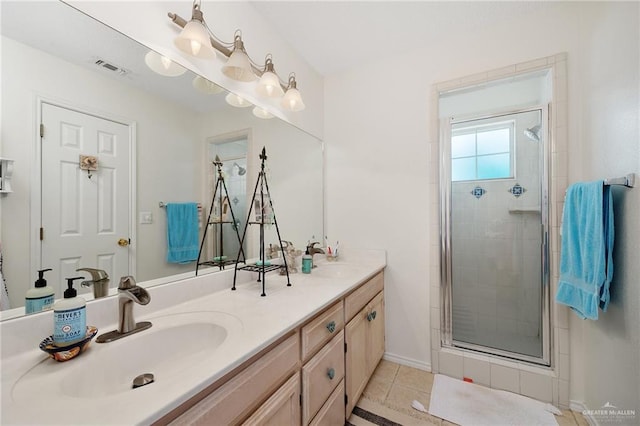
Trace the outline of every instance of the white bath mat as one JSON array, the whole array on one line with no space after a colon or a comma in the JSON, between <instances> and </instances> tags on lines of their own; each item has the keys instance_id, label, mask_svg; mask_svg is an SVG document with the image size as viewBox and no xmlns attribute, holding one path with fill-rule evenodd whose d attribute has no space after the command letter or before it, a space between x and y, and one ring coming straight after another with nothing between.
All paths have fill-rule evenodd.
<instances>
[{"instance_id":1,"label":"white bath mat","mask_svg":"<svg viewBox=\"0 0 640 426\"><path fill-rule=\"evenodd\" d=\"M432 415L463 426L468 425L478 426L535 425L558 425L554 415L546 409L554 409L551 405L527 397L504 391L493 389L438 374L435 375L428 412Z\"/></svg>"}]
</instances>

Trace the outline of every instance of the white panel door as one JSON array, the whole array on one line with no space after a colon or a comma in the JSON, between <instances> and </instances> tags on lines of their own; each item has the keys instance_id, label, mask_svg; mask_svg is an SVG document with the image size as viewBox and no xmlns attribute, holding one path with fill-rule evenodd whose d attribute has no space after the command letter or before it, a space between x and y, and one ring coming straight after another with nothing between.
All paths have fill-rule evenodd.
<instances>
[{"instance_id":1,"label":"white panel door","mask_svg":"<svg viewBox=\"0 0 640 426\"><path fill-rule=\"evenodd\" d=\"M62 297L62 292L66 286L66 278L84 275L75 269L89 267L106 270L111 279L110 286L117 286L119 278L129 273L129 245L120 245L119 240L129 241L130 229L130 174L129 126L50 104L42 103L42 122L44 130L41 140L42 148L42 174L41 225L43 229L43 238L41 242L41 267L54 269L49 282L56 290L56 298ZM98 157L98 170L89 173L79 168L80 155L89 155ZM77 282L78 294L92 292L91 288L81 288Z\"/></svg>"}]
</instances>

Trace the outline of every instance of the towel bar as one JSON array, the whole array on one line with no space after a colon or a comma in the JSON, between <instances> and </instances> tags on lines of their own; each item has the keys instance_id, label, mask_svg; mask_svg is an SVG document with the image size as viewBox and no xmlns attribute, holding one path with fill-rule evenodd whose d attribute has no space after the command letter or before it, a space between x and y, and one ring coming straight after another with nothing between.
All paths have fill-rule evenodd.
<instances>
[{"instance_id":1,"label":"towel bar","mask_svg":"<svg viewBox=\"0 0 640 426\"><path fill-rule=\"evenodd\" d=\"M635 175L634 173L630 173L625 176L616 178L605 179L604 181L604 185L620 185L625 186L631 188L633 188L635 184Z\"/></svg>"},{"instance_id":2,"label":"towel bar","mask_svg":"<svg viewBox=\"0 0 640 426\"><path fill-rule=\"evenodd\" d=\"M166 207L166 203L165 203L161 201L159 202L159 206L160 208L164 208ZM202 210L202 205L203 204L199 203L197 205L198 210Z\"/></svg>"}]
</instances>

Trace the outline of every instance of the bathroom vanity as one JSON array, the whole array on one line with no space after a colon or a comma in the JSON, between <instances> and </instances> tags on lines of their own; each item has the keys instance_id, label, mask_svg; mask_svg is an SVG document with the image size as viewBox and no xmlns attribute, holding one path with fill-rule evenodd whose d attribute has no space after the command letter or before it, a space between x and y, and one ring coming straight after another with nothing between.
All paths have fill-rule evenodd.
<instances>
[{"instance_id":1,"label":"bathroom vanity","mask_svg":"<svg viewBox=\"0 0 640 426\"><path fill-rule=\"evenodd\" d=\"M14 424L45 423L156 424L341 424L350 413L384 351L384 268L386 264L384 251L369 251L344 257L342 262L320 262L310 275L294 274L291 287L277 274L267 276L267 297L260 297L260 284L247 272L236 291L231 291L232 270L149 289L151 300L148 306L136 306L138 320L152 321L152 328L110 343L95 343L79 358L63 363L56 363L36 348L42 331L51 320L49 312L0 323L3 339L2 422ZM106 332L112 327L117 309L113 297L88 304L88 321ZM20 353L6 350L4 338L16 333L30 333L34 344ZM131 380L141 373L154 373L156 382L136 389L131 389Z\"/></svg>"}]
</instances>

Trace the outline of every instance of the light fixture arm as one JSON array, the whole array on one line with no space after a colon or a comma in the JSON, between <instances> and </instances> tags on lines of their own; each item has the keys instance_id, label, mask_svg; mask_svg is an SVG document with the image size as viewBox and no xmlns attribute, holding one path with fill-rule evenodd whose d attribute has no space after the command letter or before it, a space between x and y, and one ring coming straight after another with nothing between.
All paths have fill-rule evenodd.
<instances>
[{"instance_id":1,"label":"light fixture arm","mask_svg":"<svg viewBox=\"0 0 640 426\"><path fill-rule=\"evenodd\" d=\"M231 55L232 51L210 35L210 40L212 47L222 54L228 59ZM181 28L184 28L188 21L176 14L168 11L168 16L172 22ZM192 13L192 18L203 22L203 16L199 6L199 2L194 2ZM260 69L251 62L251 67L253 71L258 77L262 76L263 72L267 71L267 63L265 63L265 70ZM238 36L234 36L234 45L242 44L242 40ZM266 61L270 62L271 69L269 70L273 71L273 64L270 58ZM280 82L281 87L286 90L288 86Z\"/></svg>"}]
</instances>

